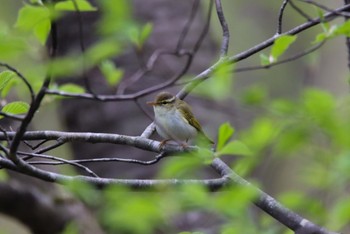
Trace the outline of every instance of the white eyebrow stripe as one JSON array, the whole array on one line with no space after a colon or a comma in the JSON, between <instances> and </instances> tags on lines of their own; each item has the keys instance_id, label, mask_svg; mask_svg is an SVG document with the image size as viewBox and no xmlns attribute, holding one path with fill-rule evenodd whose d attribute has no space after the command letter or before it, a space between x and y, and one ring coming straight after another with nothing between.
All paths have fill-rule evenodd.
<instances>
[{"instance_id":1,"label":"white eyebrow stripe","mask_svg":"<svg viewBox=\"0 0 350 234\"><path fill-rule=\"evenodd\" d=\"M176 97L174 95L173 97L167 100L167 102L172 103L170 102L174 102Z\"/></svg>"}]
</instances>

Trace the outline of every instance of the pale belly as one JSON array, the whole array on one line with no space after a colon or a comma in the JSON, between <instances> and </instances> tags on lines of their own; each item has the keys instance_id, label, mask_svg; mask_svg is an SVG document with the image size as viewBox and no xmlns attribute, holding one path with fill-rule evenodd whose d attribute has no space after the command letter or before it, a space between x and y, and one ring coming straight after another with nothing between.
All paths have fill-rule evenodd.
<instances>
[{"instance_id":1,"label":"pale belly","mask_svg":"<svg viewBox=\"0 0 350 234\"><path fill-rule=\"evenodd\" d=\"M167 113L163 113L163 111L156 110L155 109L156 115L155 121L156 125L156 129L159 135L161 136L165 139L170 139L178 141L186 141L190 139L195 137L197 133L197 130L186 122L177 111L175 111Z\"/></svg>"}]
</instances>

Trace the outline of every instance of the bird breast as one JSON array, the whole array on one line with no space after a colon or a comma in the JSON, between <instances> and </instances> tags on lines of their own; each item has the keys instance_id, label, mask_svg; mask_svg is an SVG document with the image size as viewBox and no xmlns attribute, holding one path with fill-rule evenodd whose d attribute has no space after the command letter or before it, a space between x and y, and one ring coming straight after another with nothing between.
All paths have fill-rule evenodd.
<instances>
[{"instance_id":1,"label":"bird breast","mask_svg":"<svg viewBox=\"0 0 350 234\"><path fill-rule=\"evenodd\" d=\"M179 111L174 108L168 108L160 106L154 106L156 129L159 135L166 139L170 139L180 141L186 141L196 136L197 130L187 122L187 120L183 117Z\"/></svg>"}]
</instances>

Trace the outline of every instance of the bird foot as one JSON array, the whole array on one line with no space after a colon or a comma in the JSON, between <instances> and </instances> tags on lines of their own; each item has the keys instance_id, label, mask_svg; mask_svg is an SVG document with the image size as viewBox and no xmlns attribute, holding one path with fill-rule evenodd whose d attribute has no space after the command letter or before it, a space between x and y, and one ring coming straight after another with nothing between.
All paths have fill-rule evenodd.
<instances>
[{"instance_id":1,"label":"bird foot","mask_svg":"<svg viewBox=\"0 0 350 234\"><path fill-rule=\"evenodd\" d=\"M166 139L166 140L161 141L159 147L160 150L163 148L166 143L166 142L170 141L170 139Z\"/></svg>"}]
</instances>

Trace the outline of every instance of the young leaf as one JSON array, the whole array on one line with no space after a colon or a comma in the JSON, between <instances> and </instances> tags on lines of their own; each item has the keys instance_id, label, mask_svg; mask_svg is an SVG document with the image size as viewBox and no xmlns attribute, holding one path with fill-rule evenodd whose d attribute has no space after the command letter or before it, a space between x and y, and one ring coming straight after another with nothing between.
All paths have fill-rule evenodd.
<instances>
[{"instance_id":1,"label":"young leaf","mask_svg":"<svg viewBox=\"0 0 350 234\"><path fill-rule=\"evenodd\" d=\"M15 114L13 115L22 114L26 114L29 109L29 104L21 101L16 101L7 104L3 107L1 111L8 114Z\"/></svg>"},{"instance_id":2,"label":"young leaf","mask_svg":"<svg viewBox=\"0 0 350 234\"><path fill-rule=\"evenodd\" d=\"M259 55L260 59L260 64L263 66L269 65L270 63L269 57L268 56L264 54L261 54Z\"/></svg>"},{"instance_id":3,"label":"young leaf","mask_svg":"<svg viewBox=\"0 0 350 234\"><path fill-rule=\"evenodd\" d=\"M0 73L0 92L1 92L12 78L16 77L16 74L14 72L10 71L4 71Z\"/></svg>"},{"instance_id":4,"label":"young leaf","mask_svg":"<svg viewBox=\"0 0 350 234\"><path fill-rule=\"evenodd\" d=\"M69 93L74 93L76 94L85 93L85 89L81 86L71 83L67 83L67 84L62 85L58 87L58 90L61 91Z\"/></svg>"},{"instance_id":5,"label":"young leaf","mask_svg":"<svg viewBox=\"0 0 350 234\"><path fill-rule=\"evenodd\" d=\"M275 41L271 49L270 58L270 62L274 62L277 61L278 57L280 57L288 48L296 39L298 37L294 35L284 35L279 37L275 40Z\"/></svg>"},{"instance_id":6,"label":"young leaf","mask_svg":"<svg viewBox=\"0 0 350 234\"><path fill-rule=\"evenodd\" d=\"M110 86L114 86L114 85L118 84L122 77L124 73L121 69L118 69L116 68L114 63L110 60L106 60L102 62L99 67L100 69L107 81Z\"/></svg>"},{"instance_id":7,"label":"young leaf","mask_svg":"<svg viewBox=\"0 0 350 234\"><path fill-rule=\"evenodd\" d=\"M36 37L43 46L45 44L51 29L51 22L48 20L44 20L43 22L37 25L34 29L34 33Z\"/></svg>"},{"instance_id":8,"label":"young leaf","mask_svg":"<svg viewBox=\"0 0 350 234\"><path fill-rule=\"evenodd\" d=\"M55 4L54 8L57 10L74 11L76 11L75 5L73 1L73 0L65 0L67 1L62 1ZM79 11L83 12L84 11L96 11L97 9L97 8L91 5L88 1L84 0L74 0L76 4Z\"/></svg>"},{"instance_id":9,"label":"young leaf","mask_svg":"<svg viewBox=\"0 0 350 234\"><path fill-rule=\"evenodd\" d=\"M243 155L248 156L252 154L252 153L248 147L243 143L239 141L232 141L227 144L219 151L218 152L219 155Z\"/></svg>"},{"instance_id":10,"label":"young leaf","mask_svg":"<svg viewBox=\"0 0 350 234\"><path fill-rule=\"evenodd\" d=\"M220 151L232 135L234 132L234 128L230 125L231 124L227 122L223 124L222 124L219 129L218 140L217 147L217 151Z\"/></svg>"},{"instance_id":11,"label":"young leaf","mask_svg":"<svg viewBox=\"0 0 350 234\"><path fill-rule=\"evenodd\" d=\"M45 43L50 30L51 26L50 20L51 16L49 9L45 7L36 7L28 5L25 5L19 12L19 13L15 26L21 30L26 31L34 31L35 35L39 41L43 44Z\"/></svg>"},{"instance_id":12,"label":"young leaf","mask_svg":"<svg viewBox=\"0 0 350 234\"><path fill-rule=\"evenodd\" d=\"M148 23L144 25L141 31L140 38L140 42L142 46L149 37L152 32L153 28L153 27L152 23Z\"/></svg>"}]
</instances>

